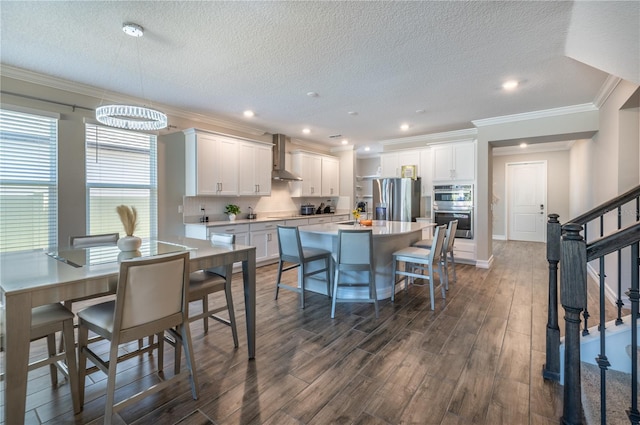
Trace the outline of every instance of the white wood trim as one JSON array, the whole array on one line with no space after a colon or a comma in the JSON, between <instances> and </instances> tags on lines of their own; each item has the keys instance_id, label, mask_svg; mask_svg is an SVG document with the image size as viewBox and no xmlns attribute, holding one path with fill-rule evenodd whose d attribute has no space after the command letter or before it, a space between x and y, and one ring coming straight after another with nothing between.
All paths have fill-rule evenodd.
<instances>
[{"instance_id":1,"label":"white wood trim","mask_svg":"<svg viewBox=\"0 0 640 425\"><path fill-rule=\"evenodd\" d=\"M527 120L559 116L577 113L597 111L598 109L594 103L586 103L584 104L576 105L550 109L503 116L484 119L474 120L472 122L476 127L480 127L501 124L510 123Z\"/></svg>"},{"instance_id":2,"label":"white wood trim","mask_svg":"<svg viewBox=\"0 0 640 425\"><path fill-rule=\"evenodd\" d=\"M494 257L492 254L489 259L490 260L477 260L476 263L476 267L479 268L485 269L489 269L491 268L494 261Z\"/></svg>"}]
</instances>

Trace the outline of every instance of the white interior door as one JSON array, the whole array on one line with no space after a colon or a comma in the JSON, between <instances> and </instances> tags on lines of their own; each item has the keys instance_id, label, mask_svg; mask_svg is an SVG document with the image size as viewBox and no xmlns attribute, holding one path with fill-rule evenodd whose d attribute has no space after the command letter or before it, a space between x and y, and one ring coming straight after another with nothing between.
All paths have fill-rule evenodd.
<instances>
[{"instance_id":1,"label":"white interior door","mask_svg":"<svg viewBox=\"0 0 640 425\"><path fill-rule=\"evenodd\" d=\"M522 163L506 163L507 172L508 220L508 240L514 240L540 242L546 242L546 228L547 168L546 161Z\"/></svg>"}]
</instances>

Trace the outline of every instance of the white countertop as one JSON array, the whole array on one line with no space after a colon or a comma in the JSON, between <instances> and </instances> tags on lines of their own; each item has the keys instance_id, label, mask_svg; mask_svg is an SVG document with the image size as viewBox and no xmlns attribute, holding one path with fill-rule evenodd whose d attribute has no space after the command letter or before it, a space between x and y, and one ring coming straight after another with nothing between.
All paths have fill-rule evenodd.
<instances>
[{"instance_id":1,"label":"white countertop","mask_svg":"<svg viewBox=\"0 0 640 425\"><path fill-rule=\"evenodd\" d=\"M349 211L341 212L322 214L300 215L293 214L278 216L275 213L272 217L266 213L262 216L256 219L237 219L233 221L225 220L211 221L200 223L201 222L183 223L187 225L208 226L222 226L234 224L245 224L285 220L306 219L314 218L331 217L346 215L350 215Z\"/></svg>"},{"instance_id":2,"label":"white countertop","mask_svg":"<svg viewBox=\"0 0 640 425\"><path fill-rule=\"evenodd\" d=\"M300 232L307 232L311 233L337 235L339 229L351 230L356 229L360 229L364 230L371 229L374 237L379 236L397 235L409 233L421 230L422 228L432 226L430 223L418 222L381 221L374 220L372 226L364 226L334 223L326 223L301 226L299 228Z\"/></svg>"}]
</instances>

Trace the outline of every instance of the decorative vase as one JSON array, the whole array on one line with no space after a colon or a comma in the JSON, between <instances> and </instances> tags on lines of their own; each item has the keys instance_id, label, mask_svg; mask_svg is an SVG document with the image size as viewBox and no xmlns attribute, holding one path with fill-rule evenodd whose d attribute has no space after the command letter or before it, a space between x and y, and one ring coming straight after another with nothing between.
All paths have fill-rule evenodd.
<instances>
[{"instance_id":1,"label":"decorative vase","mask_svg":"<svg viewBox=\"0 0 640 425\"><path fill-rule=\"evenodd\" d=\"M118 254L117 261L120 262L124 260L126 260L134 258L141 257L142 253L138 250L133 250L135 251L123 251Z\"/></svg>"},{"instance_id":2,"label":"decorative vase","mask_svg":"<svg viewBox=\"0 0 640 425\"><path fill-rule=\"evenodd\" d=\"M236 217L236 214L228 214L229 220L231 221L235 221Z\"/></svg>"},{"instance_id":3,"label":"decorative vase","mask_svg":"<svg viewBox=\"0 0 640 425\"><path fill-rule=\"evenodd\" d=\"M134 236L125 236L117 240L117 245L120 250L124 252L135 251L139 249L142 241L140 237Z\"/></svg>"}]
</instances>

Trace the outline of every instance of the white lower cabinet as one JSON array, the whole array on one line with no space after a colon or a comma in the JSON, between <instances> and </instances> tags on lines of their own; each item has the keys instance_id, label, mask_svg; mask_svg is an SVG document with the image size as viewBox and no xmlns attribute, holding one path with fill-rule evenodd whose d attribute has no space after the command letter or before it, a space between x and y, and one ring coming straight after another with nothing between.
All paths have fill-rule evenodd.
<instances>
[{"instance_id":1,"label":"white lower cabinet","mask_svg":"<svg viewBox=\"0 0 640 425\"><path fill-rule=\"evenodd\" d=\"M310 225L314 224L329 223L332 221L332 216L328 215L325 216L309 218L308 220L308 224Z\"/></svg>"},{"instance_id":2,"label":"white lower cabinet","mask_svg":"<svg viewBox=\"0 0 640 425\"><path fill-rule=\"evenodd\" d=\"M279 258L279 253L277 231L277 225L284 225L285 221L270 221L268 222L250 224L250 245L255 246L256 248L256 262L259 263L267 261L276 260Z\"/></svg>"},{"instance_id":3,"label":"white lower cabinet","mask_svg":"<svg viewBox=\"0 0 640 425\"><path fill-rule=\"evenodd\" d=\"M235 234L235 243L243 245L250 245L249 232L249 224L229 224L231 225L211 226L207 226L207 239L214 233L218 233Z\"/></svg>"},{"instance_id":4,"label":"white lower cabinet","mask_svg":"<svg viewBox=\"0 0 640 425\"><path fill-rule=\"evenodd\" d=\"M342 214L338 215L335 215L333 216L331 221L334 222L341 222L348 221L350 220L350 216L347 214Z\"/></svg>"},{"instance_id":5,"label":"white lower cabinet","mask_svg":"<svg viewBox=\"0 0 640 425\"><path fill-rule=\"evenodd\" d=\"M456 262L460 261L462 263L472 264L475 265L476 261L476 247L475 240L470 239L466 239L456 238L454 244L454 256Z\"/></svg>"}]
</instances>

